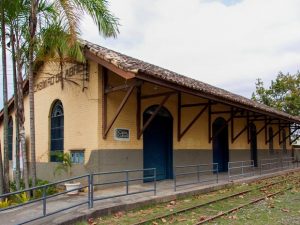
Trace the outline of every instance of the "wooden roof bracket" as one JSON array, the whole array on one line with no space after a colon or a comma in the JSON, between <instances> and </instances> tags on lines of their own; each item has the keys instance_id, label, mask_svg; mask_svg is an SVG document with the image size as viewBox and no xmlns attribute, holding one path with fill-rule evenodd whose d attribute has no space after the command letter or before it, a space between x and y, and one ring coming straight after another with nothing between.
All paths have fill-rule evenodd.
<instances>
[{"instance_id":1,"label":"wooden roof bracket","mask_svg":"<svg viewBox=\"0 0 300 225\"><path fill-rule=\"evenodd\" d=\"M232 112L229 119L226 120L224 125L218 130L217 131L214 135L211 135L211 133L208 134L210 134L209 137L210 135L209 139L209 143L211 143L212 140L226 127L231 120L233 120L235 115L239 110L232 110ZM211 127L211 123L209 126Z\"/></svg>"},{"instance_id":2,"label":"wooden roof bracket","mask_svg":"<svg viewBox=\"0 0 300 225\"><path fill-rule=\"evenodd\" d=\"M300 127L295 127L293 131L289 133L289 135L285 138L290 138L290 142L289 140L290 145L296 140L300 137L299 136L298 134L297 137L292 140L291 137L296 131L300 129Z\"/></svg>"},{"instance_id":3,"label":"wooden roof bracket","mask_svg":"<svg viewBox=\"0 0 300 225\"><path fill-rule=\"evenodd\" d=\"M140 129L138 134L138 138L139 140L141 136L146 129L155 117L159 112L160 110L164 105L172 94L173 93L170 93L166 94L162 100L159 105L155 110L154 112L150 117L145 123L142 128L143 129Z\"/></svg>"},{"instance_id":4,"label":"wooden roof bracket","mask_svg":"<svg viewBox=\"0 0 300 225\"><path fill-rule=\"evenodd\" d=\"M108 82L108 71L106 67L103 67L102 72L102 135L103 139L106 139L108 133L116 120L127 102L131 94L136 86L140 86L142 82L135 82L131 84L127 87L128 89L118 108L115 113L115 114L112 119L108 124L107 121L107 97L108 93L111 93L111 91L106 91L108 90L107 86ZM97 70L100 71L100 68Z\"/></svg>"},{"instance_id":5,"label":"wooden roof bracket","mask_svg":"<svg viewBox=\"0 0 300 225\"><path fill-rule=\"evenodd\" d=\"M278 134L279 136L282 129L279 125L279 127L278 131L274 133L271 137L268 137L270 138L266 140L265 144L267 144L271 141L270 140L274 139L274 136L275 138Z\"/></svg>"},{"instance_id":6,"label":"wooden roof bracket","mask_svg":"<svg viewBox=\"0 0 300 225\"><path fill-rule=\"evenodd\" d=\"M182 140L181 139L186 133L193 125L201 116L206 110L210 104L210 102L209 102L205 104L204 103L198 104L193 104L183 106L185 107L191 107L200 106L204 106L196 115L183 131L181 133L181 109L183 108L181 104L181 95L179 92L178 97L178 102L177 106L178 112L178 141Z\"/></svg>"},{"instance_id":7,"label":"wooden roof bracket","mask_svg":"<svg viewBox=\"0 0 300 225\"><path fill-rule=\"evenodd\" d=\"M244 114L245 110L241 109L236 109L236 113L239 112L240 112L241 115L240 116L234 115L233 116L233 112L234 112L232 108L231 109L231 114L233 118L231 121L231 143L235 143L233 142L247 129L248 125L248 123L235 137L234 134L234 118L244 118L246 117L242 114Z\"/></svg>"}]
</instances>

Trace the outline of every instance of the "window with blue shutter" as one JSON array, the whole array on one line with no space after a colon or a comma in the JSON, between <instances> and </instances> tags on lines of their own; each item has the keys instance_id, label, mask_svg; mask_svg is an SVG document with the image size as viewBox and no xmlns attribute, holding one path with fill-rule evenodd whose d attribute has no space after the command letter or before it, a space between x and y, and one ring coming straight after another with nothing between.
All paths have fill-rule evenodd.
<instances>
[{"instance_id":1,"label":"window with blue shutter","mask_svg":"<svg viewBox=\"0 0 300 225\"><path fill-rule=\"evenodd\" d=\"M71 153L72 163L84 164L84 150L71 150Z\"/></svg>"},{"instance_id":2,"label":"window with blue shutter","mask_svg":"<svg viewBox=\"0 0 300 225\"><path fill-rule=\"evenodd\" d=\"M50 133L51 138L50 149L50 161L53 162L57 162L58 160L56 153L63 152L64 148L64 113L63 106L61 102L62 101L57 100L53 106L52 108L51 115L51 126L50 130L51 134Z\"/></svg>"}]
</instances>

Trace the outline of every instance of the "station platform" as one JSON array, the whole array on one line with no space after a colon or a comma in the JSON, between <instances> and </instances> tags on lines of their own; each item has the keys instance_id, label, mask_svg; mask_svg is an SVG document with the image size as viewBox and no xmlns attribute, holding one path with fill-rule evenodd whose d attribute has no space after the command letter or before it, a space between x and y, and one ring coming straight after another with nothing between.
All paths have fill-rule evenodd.
<instances>
[{"instance_id":1,"label":"station platform","mask_svg":"<svg viewBox=\"0 0 300 225\"><path fill-rule=\"evenodd\" d=\"M244 177L230 181L227 173L220 173L218 176L218 183L214 180L204 183L195 184L178 187L176 191L174 191L174 180L168 180L158 181L156 184L156 195L152 192L148 192L104 199L103 200L95 201L93 208L89 209L87 203L46 217L26 224L38 225L37 224L61 225L74 224L80 221L86 220L91 217L98 217L121 211L125 211L152 204L171 201L186 196L204 193L228 187L236 183L246 183L261 179L284 174L289 172L300 171L300 168L295 168L261 175L256 170L254 176ZM0 213L0 224L10 225L21 224L24 220L29 220L42 214L43 210L42 202L37 202L21 208L13 209ZM74 196L62 195L47 201L47 213L50 213L60 209L66 208L79 203L87 201L88 195L86 192L80 192L79 195ZM114 195L125 192L124 187L115 187L94 191L94 198ZM129 193L133 193L151 187L152 183L143 183L129 186ZM185 178L184 183L188 182L190 178Z\"/></svg>"}]
</instances>

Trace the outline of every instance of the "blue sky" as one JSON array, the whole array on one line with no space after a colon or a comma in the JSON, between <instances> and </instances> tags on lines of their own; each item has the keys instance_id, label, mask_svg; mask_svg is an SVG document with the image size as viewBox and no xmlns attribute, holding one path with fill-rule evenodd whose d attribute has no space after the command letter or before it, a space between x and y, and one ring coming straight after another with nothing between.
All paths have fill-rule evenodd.
<instances>
[{"instance_id":1,"label":"blue sky","mask_svg":"<svg viewBox=\"0 0 300 225\"><path fill-rule=\"evenodd\" d=\"M191 0L187 1L177 0L109 0L111 11L120 18L120 34L117 39L104 39L98 35L97 29L89 18L83 19L81 29L83 38L96 43L123 53L163 67L185 75L247 97L250 97L255 88L255 80L260 76L268 85L271 79L274 79L279 71L295 73L299 70L300 54L300 0ZM2 85L0 80L0 92L2 97ZM2 100L1 96L0 105Z\"/></svg>"}]
</instances>

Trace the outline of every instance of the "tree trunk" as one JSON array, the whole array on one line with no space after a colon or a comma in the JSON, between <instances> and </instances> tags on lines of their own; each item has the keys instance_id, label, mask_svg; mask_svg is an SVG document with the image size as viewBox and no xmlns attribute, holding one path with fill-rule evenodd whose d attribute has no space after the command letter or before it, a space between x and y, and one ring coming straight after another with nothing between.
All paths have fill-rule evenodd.
<instances>
[{"instance_id":1,"label":"tree trunk","mask_svg":"<svg viewBox=\"0 0 300 225\"><path fill-rule=\"evenodd\" d=\"M12 48L12 56L13 76L14 96L14 106L16 110L15 119L15 125L16 133L15 131L16 137L16 142L15 146L16 150L15 158L16 164L15 178L16 186L17 190L20 190L20 173L19 148L19 121L18 116L19 112L18 105L18 98L17 83L16 64L15 45L15 36L13 30L13 24L11 24L10 36L10 40Z\"/></svg>"},{"instance_id":2,"label":"tree trunk","mask_svg":"<svg viewBox=\"0 0 300 225\"><path fill-rule=\"evenodd\" d=\"M21 51L20 47L19 38L18 28L16 28L16 45L17 55L16 60L18 77L17 75L17 83L18 89L17 87L18 95L18 102L15 104L18 104L18 115L17 115L19 122L19 138L21 146L22 157L23 169L23 179L25 186L26 189L29 188L29 182L28 163L26 147L26 141L24 123L25 123L24 108L23 86L23 80L22 73L23 63L21 57Z\"/></svg>"},{"instance_id":3,"label":"tree trunk","mask_svg":"<svg viewBox=\"0 0 300 225\"><path fill-rule=\"evenodd\" d=\"M2 158L1 143L0 141L0 195L4 194L4 186L3 173L3 169ZM1 198L0 200L1 202Z\"/></svg>"},{"instance_id":4,"label":"tree trunk","mask_svg":"<svg viewBox=\"0 0 300 225\"><path fill-rule=\"evenodd\" d=\"M10 192L9 191L9 164L8 143L8 107L7 86L7 70L6 57L6 53L5 24L4 5L2 1L1 12L1 29L2 49L2 57L3 77L3 99L4 111L3 130L4 136L3 140L4 152L4 172L3 176L4 184L4 193Z\"/></svg>"},{"instance_id":5,"label":"tree trunk","mask_svg":"<svg viewBox=\"0 0 300 225\"><path fill-rule=\"evenodd\" d=\"M34 57L33 53L34 53L35 40L37 21L37 17L36 13L37 13L38 0L31 0L31 8L29 24L30 39L29 42L29 66L28 70L29 88L29 97L30 119L30 142L31 160L31 164L32 186L36 186L36 163L35 142L35 122L34 101L34 92L33 63Z\"/></svg>"}]
</instances>

